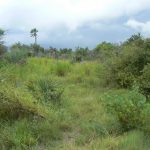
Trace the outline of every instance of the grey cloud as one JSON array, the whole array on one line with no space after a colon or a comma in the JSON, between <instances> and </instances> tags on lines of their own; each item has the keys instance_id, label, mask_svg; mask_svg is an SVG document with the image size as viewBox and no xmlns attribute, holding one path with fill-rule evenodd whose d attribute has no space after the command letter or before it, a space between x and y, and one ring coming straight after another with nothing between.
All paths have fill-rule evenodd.
<instances>
[{"instance_id":1,"label":"grey cloud","mask_svg":"<svg viewBox=\"0 0 150 150\"><path fill-rule=\"evenodd\" d=\"M31 43L33 38L30 38L29 33L30 29L34 27L38 28L39 32L39 43L45 45L63 46L73 47L76 45L91 46L95 45L97 41L105 40L116 41L121 40L130 33L134 32L133 27L131 28L131 19L135 17L135 20L141 12L147 11L150 7L150 0L104 0L54 0L6 0L1 2L0 9L0 21L1 19L0 26L9 31L7 35L6 42L9 44L19 41L26 43ZM140 30L146 31L147 25L143 27L138 27L139 31ZM124 26L124 22L127 20L129 20L130 26ZM146 16L143 14L142 19ZM146 23L149 20L145 20Z\"/></svg>"}]
</instances>

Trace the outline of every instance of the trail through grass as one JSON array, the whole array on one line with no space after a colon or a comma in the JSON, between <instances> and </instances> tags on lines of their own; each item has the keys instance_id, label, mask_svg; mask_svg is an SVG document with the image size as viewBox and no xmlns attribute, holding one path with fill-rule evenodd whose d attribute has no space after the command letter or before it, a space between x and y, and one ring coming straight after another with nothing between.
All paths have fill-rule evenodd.
<instances>
[{"instance_id":1,"label":"trail through grass","mask_svg":"<svg viewBox=\"0 0 150 150\"><path fill-rule=\"evenodd\" d=\"M145 134L137 129L127 132L122 132L121 125L116 115L107 111L103 104L101 97L110 90L103 87L103 82L99 75L102 73L101 70L103 66L97 62L88 62L71 64L69 61L60 61L43 58L29 58L27 64L19 65L15 64L13 65L9 64L4 67L0 68L1 73L0 76L1 83L0 96L0 102L4 105L0 107L0 115L2 115L0 122L0 149L3 150L142 150L148 150L150 145ZM49 85L47 85L47 79L51 79L60 83L64 88L64 93L59 98L61 99L55 103L50 100L44 100L44 98L49 96L49 93L56 95L57 90L51 89L49 90ZM27 86L29 82L38 81L40 81L46 78L46 82L42 82L42 91L38 88L41 88L34 83L34 88L32 92ZM115 94L117 90L110 94ZM53 84L53 82L48 84ZM12 110L12 114L10 110ZM11 117L11 119L7 119Z\"/></svg>"}]
</instances>

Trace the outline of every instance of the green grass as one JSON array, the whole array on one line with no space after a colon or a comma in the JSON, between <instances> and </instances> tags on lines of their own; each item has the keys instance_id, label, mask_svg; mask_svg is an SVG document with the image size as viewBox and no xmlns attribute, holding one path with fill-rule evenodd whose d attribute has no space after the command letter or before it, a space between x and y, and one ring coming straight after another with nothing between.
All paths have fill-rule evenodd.
<instances>
[{"instance_id":1,"label":"green grass","mask_svg":"<svg viewBox=\"0 0 150 150\"><path fill-rule=\"evenodd\" d=\"M63 60L56 60L44 58L29 58L26 64L4 64L0 69L0 115L1 116L0 123L0 149L3 150L142 150L148 150L150 145L146 134L138 129L132 130L126 133L122 132L122 127L117 116L106 109L101 99L105 93L111 94L107 89L103 87L103 80L100 76L104 73L99 69L103 69L103 65L96 62L87 62L71 64L69 61ZM48 78L58 82L63 86L64 90L61 96L61 99L59 103L52 103L45 100L48 91L49 85L47 85ZM27 84L32 81L36 82L42 79L43 81L42 88L44 85L44 90L40 93L38 90L33 94L31 90L27 88ZM39 101L37 97L45 95L43 102ZM114 94L119 93L118 90L114 90ZM149 126L149 121L147 121L147 126Z\"/></svg>"}]
</instances>

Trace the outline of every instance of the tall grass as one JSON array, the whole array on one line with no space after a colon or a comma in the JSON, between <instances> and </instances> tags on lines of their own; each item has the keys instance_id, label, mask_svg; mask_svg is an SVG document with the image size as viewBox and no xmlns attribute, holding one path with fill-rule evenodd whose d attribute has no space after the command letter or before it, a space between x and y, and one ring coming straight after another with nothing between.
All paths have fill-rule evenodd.
<instances>
[{"instance_id":1,"label":"tall grass","mask_svg":"<svg viewBox=\"0 0 150 150\"><path fill-rule=\"evenodd\" d=\"M133 101L142 98L138 94L127 91L123 92L108 92L108 89L103 88L103 65L96 62L90 62L76 63L72 64L68 61L64 60L58 60L43 58L28 58L26 64L23 65L3 62L0 68L0 145L0 149L5 150L18 150L22 149L35 150L45 149L84 150L109 150L107 149L124 150L129 149L133 150L142 148L144 150L148 150L149 146L148 142L145 140L146 136L145 132L149 133L149 114L143 120L144 126L136 128L134 131L123 133L122 126L118 117L117 112L113 113L108 112L107 105L110 100L115 105L119 104L114 102L120 102L121 108L116 107L126 116L132 114L132 107L131 108L129 113L125 113L129 111L123 107L122 103L128 102L131 106ZM142 111L141 116L149 113L149 107L146 103L146 108ZM62 102L58 105L54 105L51 101L58 101ZM133 107L142 110L141 105L133 105ZM135 125L138 118L141 119L137 113L133 113L136 118ZM131 125L134 117L127 119ZM62 95L62 85L65 90ZM140 104L144 104L143 102L143 98Z\"/></svg>"}]
</instances>

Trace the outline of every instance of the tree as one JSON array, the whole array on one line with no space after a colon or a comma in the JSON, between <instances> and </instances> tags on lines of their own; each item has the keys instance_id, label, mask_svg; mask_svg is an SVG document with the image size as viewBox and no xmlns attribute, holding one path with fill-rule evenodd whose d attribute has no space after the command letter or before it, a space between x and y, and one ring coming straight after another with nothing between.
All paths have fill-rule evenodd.
<instances>
[{"instance_id":1,"label":"tree","mask_svg":"<svg viewBox=\"0 0 150 150\"><path fill-rule=\"evenodd\" d=\"M44 53L44 48L37 44L31 44L31 48L32 48L36 56L37 55L41 53Z\"/></svg>"},{"instance_id":2,"label":"tree","mask_svg":"<svg viewBox=\"0 0 150 150\"><path fill-rule=\"evenodd\" d=\"M49 50L48 50L50 54L51 57L54 58L58 58L59 52L57 49L58 48L54 48L50 46Z\"/></svg>"},{"instance_id":3,"label":"tree","mask_svg":"<svg viewBox=\"0 0 150 150\"><path fill-rule=\"evenodd\" d=\"M89 55L89 51L88 47L84 48L80 47L77 47L75 51L75 59L74 57L75 61L81 62L79 61L86 60L87 60L88 55L89 57L88 53Z\"/></svg>"},{"instance_id":4,"label":"tree","mask_svg":"<svg viewBox=\"0 0 150 150\"><path fill-rule=\"evenodd\" d=\"M23 44L19 42L15 43L9 48L12 49L25 49L30 50L31 48L29 45Z\"/></svg>"},{"instance_id":5,"label":"tree","mask_svg":"<svg viewBox=\"0 0 150 150\"><path fill-rule=\"evenodd\" d=\"M0 56L2 56L6 51L6 47L2 44L4 44L3 40L2 40L5 34L5 31L1 29L0 30Z\"/></svg>"},{"instance_id":6,"label":"tree","mask_svg":"<svg viewBox=\"0 0 150 150\"><path fill-rule=\"evenodd\" d=\"M93 50L94 52L95 57L99 59L103 62L104 62L110 58L114 56L112 55L117 55L118 51L118 45L112 43L106 42L105 41L97 45L95 49Z\"/></svg>"},{"instance_id":7,"label":"tree","mask_svg":"<svg viewBox=\"0 0 150 150\"><path fill-rule=\"evenodd\" d=\"M34 37L35 39L35 43L34 43L36 46L37 42L37 34L38 30L35 28L34 28L30 31L31 37Z\"/></svg>"},{"instance_id":8,"label":"tree","mask_svg":"<svg viewBox=\"0 0 150 150\"><path fill-rule=\"evenodd\" d=\"M0 30L0 44L3 44L3 41L2 40L4 36L5 31L1 29Z\"/></svg>"},{"instance_id":9,"label":"tree","mask_svg":"<svg viewBox=\"0 0 150 150\"><path fill-rule=\"evenodd\" d=\"M104 72L104 75L106 80L107 86L108 84L115 85L118 87L125 88L132 88L133 85L136 85L140 87L142 91L145 95L150 95L149 81L150 77L149 79L150 71L149 73L150 55L150 40L148 37L147 39L143 38L142 38L140 34L137 35L133 35L126 41L120 46L120 53L116 56L110 57L112 58L105 63L106 62L104 62L107 69L105 74Z\"/></svg>"},{"instance_id":10,"label":"tree","mask_svg":"<svg viewBox=\"0 0 150 150\"><path fill-rule=\"evenodd\" d=\"M142 47L144 43L144 40L141 34L139 33L132 35L130 38L125 41L123 45L126 45L124 46L128 45L132 45Z\"/></svg>"}]
</instances>

